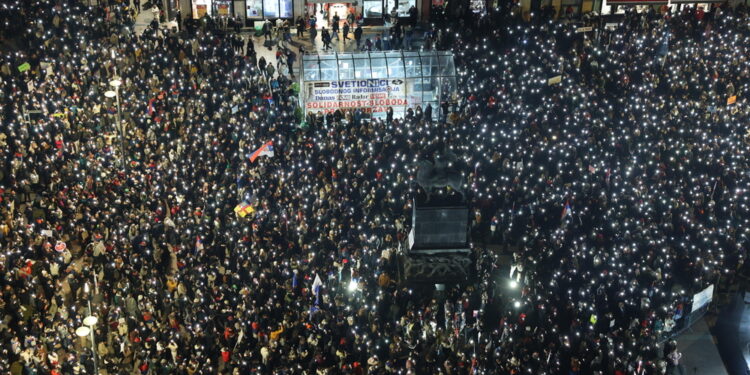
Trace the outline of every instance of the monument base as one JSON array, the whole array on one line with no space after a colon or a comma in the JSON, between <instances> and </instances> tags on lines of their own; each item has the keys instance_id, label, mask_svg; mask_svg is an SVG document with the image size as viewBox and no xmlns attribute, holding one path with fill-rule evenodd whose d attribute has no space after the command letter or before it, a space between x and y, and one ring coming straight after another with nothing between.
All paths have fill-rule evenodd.
<instances>
[{"instance_id":1,"label":"monument base","mask_svg":"<svg viewBox=\"0 0 750 375\"><path fill-rule=\"evenodd\" d=\"M411 254L401 256L402 280L408 283L454 284L468 281L474 273L473 261L469 248L460 253L444 253L428 255L409 253Z\"/></svg>"}]
</instances>

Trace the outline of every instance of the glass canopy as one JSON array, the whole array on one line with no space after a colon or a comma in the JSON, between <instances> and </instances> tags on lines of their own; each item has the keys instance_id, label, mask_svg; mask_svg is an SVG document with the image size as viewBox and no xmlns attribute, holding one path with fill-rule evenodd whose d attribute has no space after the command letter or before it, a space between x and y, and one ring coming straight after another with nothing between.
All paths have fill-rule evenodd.
<instances>
[{"instance_id":1,"label":"glass canopy","mask_svg":"<svg viewBox=\"0 0 750 375\"><path fill-rule=\"evenodd\" d=\"M456 76L454 62L452 53L445 51L389 51L385 52L369 52L314 54L302 55L301 85L304 89L300 96L301 103L306 112L310 112L360 109L377 117L384 117L388 108L392 108L396 117L402 116L408 108L425 107L430 103L433 108L433 116L437 116L439 103L451 95L456 89Z\"/></svg>"}]
</instances>

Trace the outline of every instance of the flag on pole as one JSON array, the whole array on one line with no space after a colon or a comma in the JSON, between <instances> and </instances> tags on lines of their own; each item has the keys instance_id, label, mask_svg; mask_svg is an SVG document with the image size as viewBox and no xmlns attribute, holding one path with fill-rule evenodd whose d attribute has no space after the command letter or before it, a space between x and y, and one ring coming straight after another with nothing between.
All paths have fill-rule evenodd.
<instances>
[{"instance_id":1,"label":"flag on pole","mask_svg":"<svg viewBox=\"0 0 750 375\"><path fill-rule=\"evenodd\" d=\"M252 206L251 204L246 201L243 201L234 208L234 212L238 215L243 218L249 214L251 214L256 211L255 210Z\"/></svg>"},{"instance_id":2,"label":"flag on pole","mask_svg":"<svg viewBox=\"0 0 750 375\"><path fill-rule=\"evenodd\" d=\"M250 162L254 162L258 157L263 156L272 156L274 155L273 146L273 141L268 141L263 145L251 154L249 158Z\"/></svg>"},{"instance_id":3,"label":"flag on pole","mask_svg":"<svg viewBox=\"0 0 750 375\"><path fill-rule=\"evenodd\" d=\"M260 156L267 156L272 157L274 156L274 152L273 145L272 143L268 145L265 150L261 151Z\"/></svg>"},{"instance_id":4,"label":"flag on pole","mask_svg":"<svg viewBox=\"0 0 750 375\"><path fill-rule=\"evenodd\" d=\"M314 313L320 310L317 306L314 305L310 307L309 314L309 320L312 320Z\"/></svg>"},{"instance_id":5,"label":"flag on pole","mask_svg":"<svg viewBox=\"0 0 750 375\"><path fill-rule=\"evenodd\" d=\"M323 284L319 276L319 275L316 274L316 276L313 282L312 289L314 294L316 298L315 301L315 305L318 305L320 300L320 290Z\"/></svg>"},{"instance_id":6,"label":"flag on pole","mask_svg":"<svg viewBox=\"0 0 750 375\"><path fill-rule=\"evenodd\" d=\"M319 275L316 274L315 278L312 285L313 294L318 295L323 284L321 279L320 279Z\"/></svg>"},{"instance_id":7,"label":"flag on pole","mask_svg":"<svg viewBox=\"0 0 750 375\"><path fill-rule=\"evenodd\" d=\"M611 170L608 168L607 167L605 174L605 182L609 187L610 182Z\"/></svg>"},{"instance_id":8,"label":"flag on pole","mask_svg":"<svg viewBox=\"0 0 750 375\"><path fill-rule=\"evenodd\" d=\"M561 220L565 218L567 216L572 215L572 210L568 200L567 202L566 200L562 213Z\"/></svg>"},{"instance_id":9,"label":"flag on pole","mask_svg":"<svg viewBox=\"0 0 750 375\"><path fill-rule=\"evenodd\" d=\"M147 111L149 115L152 115L155 111L154 102L156 99L157 98L152 98L150 99L149 99Z\"/></svg>"},{"instance_id":10,"label":"flag on pole","mask_svg":"<svg viewBox=\"0 0 750 375\"><path fill-rule=\"evenodd\" d=\"M242 340L244 336L244 329L241 329L241 330L238 336L237 341L233 349L234 350L236 349L237 345L239 345Z\"/></svg>"},{"instance_id":11,"label":"flag on pole","mask_svg":"<svg viewBox=\"0 0 750 375\"><path fill-rule=\"evenodd\" d=\"M196 252L198 251L202 251L204 247L202 241L201 236L196 236L195 246Z\"/></svg>"}]
</instances>

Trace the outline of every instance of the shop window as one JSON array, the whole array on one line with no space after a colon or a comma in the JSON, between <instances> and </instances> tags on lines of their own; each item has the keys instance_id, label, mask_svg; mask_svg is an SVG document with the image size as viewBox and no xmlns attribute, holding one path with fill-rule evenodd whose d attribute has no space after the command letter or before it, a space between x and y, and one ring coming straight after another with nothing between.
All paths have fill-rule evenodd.
<instances>
[{"instance_id":1,"label":"shop window","mask_svg":"<svg viewBox=\"0 0 750 375\"><path fill-rule=\"evenodd\" d=\"M246 17L249 19L259 19L263 17L263 7L262 0L246 0Z\"/></svg>"},{"instance_id":2,"label":"shop window","mask_svg":"<svg viewBox=\"0 0 750 375\"><path fill-rule=\"evenodd\" d=\"M280 13L279 12L279 0L263 0L263 14L265 18L278 18Z\"/></svg>"},{"instance_id":3,"label":"shop window","mask_svg":"<svg viewBox=\"0 0 750 375\"><path fill-rule=\"evenodd\" d=\"M229 17L231 14L231 5L229 1L214 1L214 8L215 6L214 12L217 17Z\"/></svg>"},{"instance_id":4,"label":"shop window","mask_svg":"<svg viewBox=\"0 0 750 375\"><path fill-rule=\"evenodd\" d=\"M193 0L192 5L193 17L197 19L201 18L206 15L211 16L211 0Z\"/></svg>"},{"instance_id":5,"label":"shop window","mask_svg":"<svg viewBox=\"0 0 750 375\"><path fill-rule=\"evenodd\" d=\"M603 15L618 14L624 14L627 7L625 6L620 6L608 4L608 0L603 0L601 10L601 14ZM613 10L616 6L616 10L614 12Z\"/></svg>"},{"instance_id":6,"label":"shop window","mask_svg":"<svg viewBox=\"0 0 750 375\"><path fill-rule=\"evenodd\" d=\"M363 3L363 10L365 18L383 18L383 2L380 0L364 0Z\"/></svg>"},{"instance_id":7,"label":"shop window","mask_svg":"<svg viewBox=\"0 0 750 375\"><path fill-rule=\"evenodd\" d=\"M580 0L562 0L561 3L559 15L561 17L571 17L580 14L581 7L582 1Z\"/></svg>"},{"instance_id":8,"label":"shop window","mask_svg":"<svg viewBox=\"0 0 750 375\"><path fill-rule=\"evenodd\" d=\"M397 11L399 17L409 17L409 10L412 6L416 6L416 0L398 0L398 7Z\"/></svg>"},{"instance_id":9,"label":"shop window","mask_svg":"<svg viewBox=\"0 0 750 375\"><path fill-rule=\"evenodd\" d=\"M293 4L292 0L279 0L280 2L279 11L280 9L280 17L283 18L293 18Z\"/></svg>"}]
</instances>

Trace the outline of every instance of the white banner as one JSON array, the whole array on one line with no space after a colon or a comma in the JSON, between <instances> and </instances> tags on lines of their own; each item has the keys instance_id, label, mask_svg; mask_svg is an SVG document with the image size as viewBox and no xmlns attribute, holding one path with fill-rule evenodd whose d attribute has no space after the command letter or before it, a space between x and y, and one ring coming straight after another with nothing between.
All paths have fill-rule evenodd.
<instances>
[{"instance_id":1,"label":"white banner","mask_svg":"<svg viewBox=\"0 0 750 375\"><path fill-rule=\"evenodd\" d=\"M714 289L714 285L711 285L706 288L700 292L694 295L693 300L691 313L709 304L712 300Z\"/></svg>"},{"instance_id":2,"label":"white banner","mask_svg":"<svg viewBox=\"0 0 750 375\"><path fill-rule=\"evenodd\" d=\"M409 105L405 92L405 85L402 79L357 79L353 80L305 82L305 111L317 111L330 112L339 109L347 109L360 108L365 112L386 112L388 107Z\"/></svg>"},{"instance_id":3,"label":"white banner","mask_svg":"<svg viewBox=\"0 0 750 375\"><path fill-rule=\"evenodd\" d=\"M562 75L558 75L548 79L548 85L551 85L560 83L562 80Z\"/></svg>"}]
</instances>

